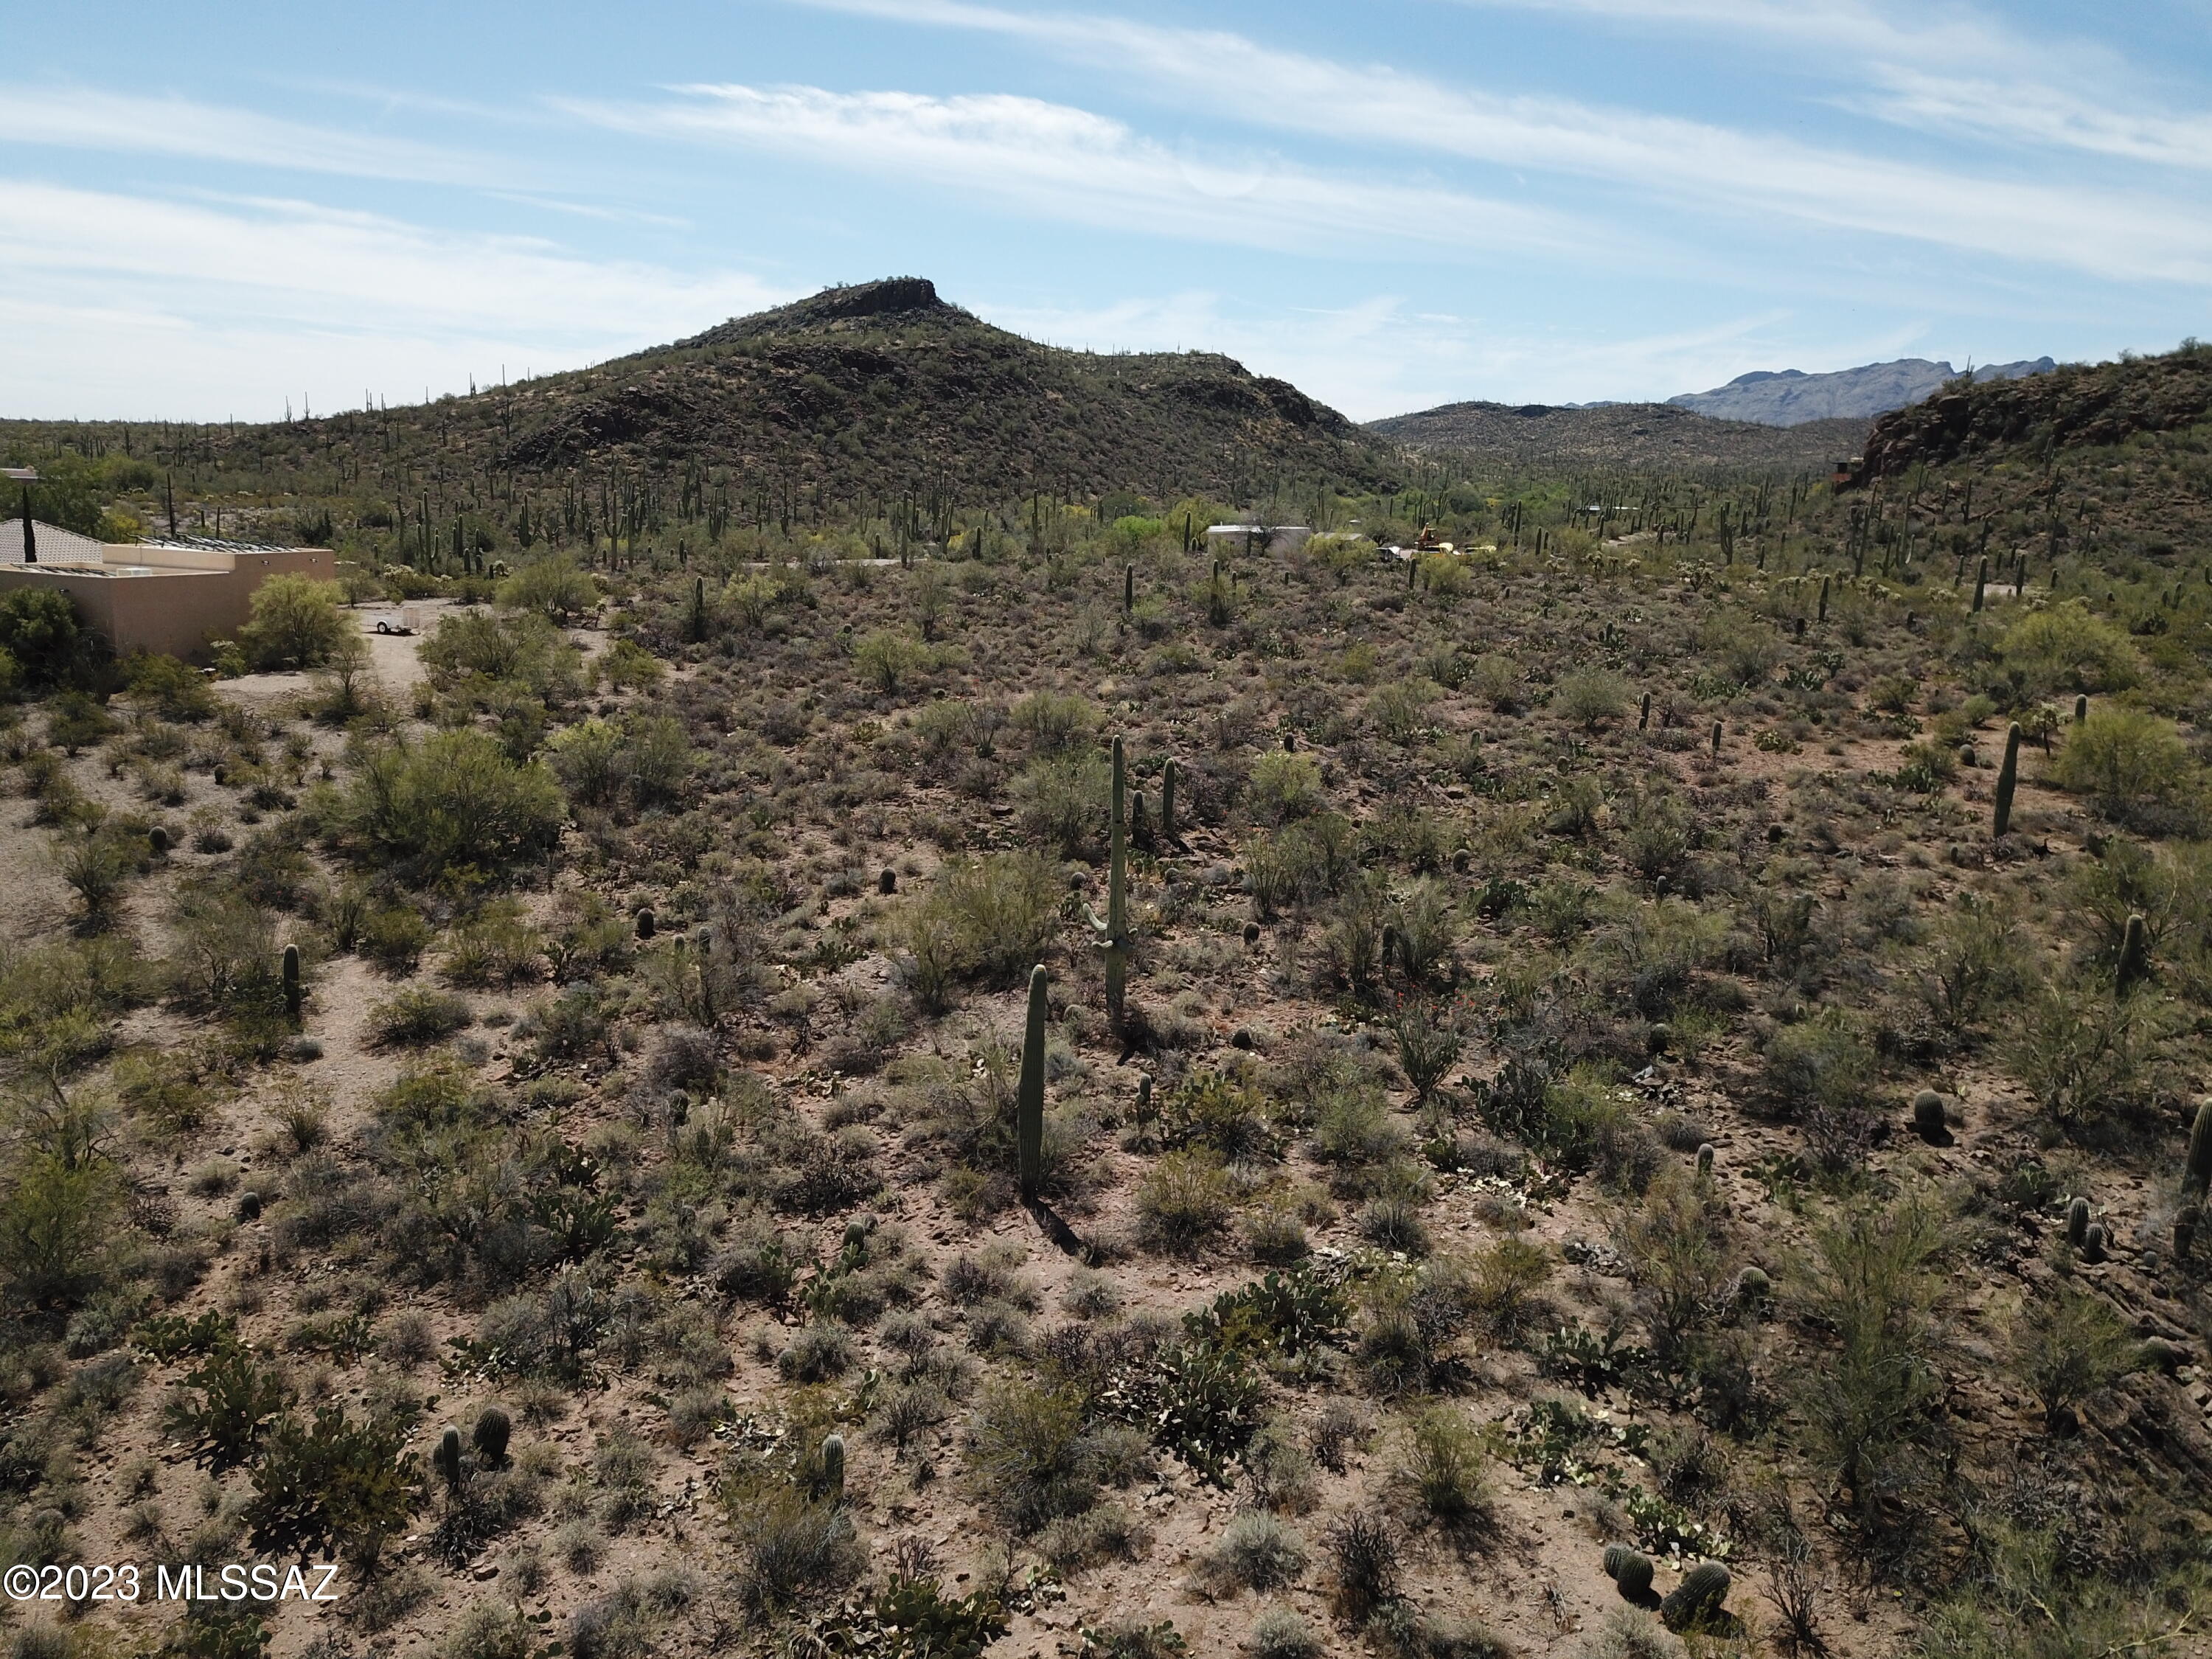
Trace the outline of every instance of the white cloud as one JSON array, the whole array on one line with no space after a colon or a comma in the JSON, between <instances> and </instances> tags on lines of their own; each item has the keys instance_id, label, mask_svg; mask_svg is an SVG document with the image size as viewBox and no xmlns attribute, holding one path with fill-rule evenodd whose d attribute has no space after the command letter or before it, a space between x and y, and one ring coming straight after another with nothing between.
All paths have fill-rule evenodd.
<instances>
[{"instance_id":1,"label":"white cloud","mask_svg":"<svg viewBox=\"0 0 2212 1659\"><path fill-rule=\"evenodd\" d=\"M822 8L915 23L986 31L1034 42L1095 67L1110 65L1149 88L1206 100L1207 109L1258 125L1524 169L1591 178L1634 190L1641 199L1686 203L1742 222L1781 214L1802 224L1872 233L2132 282L2212 283L2212 221L2190 200L1972 175L1802 143L1777 136L1559 99L1467 90L1386 65L1344 64L1262 46L1233 32L1168 27L1102 15L1024 14L958 0L811 0Z\"/></svg>"},{"instance_id":2,"label":"white cloud","mask_svg":"<svg viewBox=\"0 0 2212 1659\"><path fill-rule=\"evenodd\" d=\"M1362 234L1387 234L1403 248L1572 247L1574 228L1553 215L1433 185L1321 172L1265 155L1236 157L1177 150L1135 135L1121 123L1069 106L1006 94L943 97L896 91L843 93L803 86L699 85L674 88L678 101L644 104L563 100L556 106L579 118L631 133L769 150L876 175L921 179L1028 211L1104 228L1322 255Z\"/></svg>"},{"instance_id":3,"label":"white cloud","mask_svg":"<svg viewBox=\"0 0 2212 1659\"><path fill-rule=\"evenodd\" d=\"M531 172L506 161L451 151L387 134L344 131L171 96L140 96L85 88L16 85L0 88L0 143L150 154L370 178L456 185L514 184Z\"/></svg>"},{"instance_id":4,"label":"white cloud","mask_svg":"<svg viewBox=\"0 0 2212 1659\"><path fill-rule=\"evenodd\" d=\"M438 232L395 220L295 202L182 202L0 179L0 316L12 318L4 397L11 413L65 416L270 414L270 386L311 394L319 407L357 404L363 387L412 397L424 382L450 387L467 375L569 367L666 340L794 296L742 272L681 273L634 262L583 259L540 240Z\"/></svg>"},{"instance_id":5,"label":"white cloud","mask_svg":"<svg viewBox=\"0 0 2212 1659\"><path fill-rule=\"evenodd\" d=\"M1995 18L1963 5L1884 7L1860 0L1462 0L1471 5L1598 17L1649 30L1697 31L1723 37L1734 46L1760 40L1787 50L1793 70L1867 77L1872 87L1842 100L1847 107L1898 124L2194 170L2212 170L2212 118L2158 108L2154 73L2127 61L2100 39L2033 39Z\"/></svg>"}]
</instances>

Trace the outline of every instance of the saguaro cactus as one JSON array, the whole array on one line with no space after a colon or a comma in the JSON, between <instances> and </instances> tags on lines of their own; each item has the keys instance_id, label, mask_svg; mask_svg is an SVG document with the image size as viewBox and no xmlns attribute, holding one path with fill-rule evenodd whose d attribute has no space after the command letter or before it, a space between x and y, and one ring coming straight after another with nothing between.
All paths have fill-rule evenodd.
<instances>
[{"instance_id":1,"label":"saguaro cactus","mask_svg":"<svg viewBox=\"0 0 2212 1659\"><path fill-rule=\"evenodd\" d=\"M1723 723L1717 720L1712 724L1711 733L1711 753L1717 757L1720 754L1723 732Z\"/></svg>"},{"instance_id":2,"label":"saguaro cactus","mask_svg":"<svg viewBox=\"0 0 2212 1659\"><path fill-rule=\"evenodd\" d=\"M695 642L703 641L707 633L707 610L703 577L695 577L693 586L689 625L690 638Z\"/></svg>"},{"instance_id":3,"label":"saguaro cactus","mask_svg":"<svg viewBox=\"0 0 2212 1659\"><path fill-rule=\"evenodd\" d=\"M1828 605L1830 588L1830 577L1823 574L1819 592L1817 621L1825 623Z\"/></svg>"},{"instance_id":4,"label":"saguaro cactus","mask_svg":"<svg viewBox=\"0 0 2212 1659\"><path fill-rule=\"evenodd\" d=\"M2115 981L2116 992L2123 996L2128 994L2148 975L2149 969L2148 945L2145 920L2139 913L2128 918Z\"/></svg>"},{"instance_id":5,"label":"saguaro cactus","mask_svg":"<svg viewBox=\"0 0 2212 1659\"><path fill-rule=\"evenodd\" d=\"M1048 1008L1048 975L1042 964L1033 968L1030 981L1022 1063L1017 1093L1017 1149L1020 1194L1024 1202L1036 1200L1042 1182L1045 1046L1045 1030Z\"/></svg>"},{"instance_id":6,"label":"saguaro cactus","mask_svg":"<svg viewBox=\"0 0 2212 1659\"><path fill-rule=\"evenodd\" d=\"M1112 748L1108 912L1103 921L1086 907L1090 922L1105 954L1106 1005L1110 1025L1118 1032L1123 1026L1126 1004L1127 943L1127 872L1126 773L1123 741L1117 736Z\"/></svg>"},{"instance_id":7,"label":"saguaro cactus","mask_svg":"<svg viewBox=\"0 0 2212 1659\"><path fill-rule=\"evenodd\" d=\"M281 964L281 973L283 995L289 1019L295 1026L300 1023L303 1000L301 954L296 944L288 944L283 950Z\"/></svg>"},{"instance_id":8,"label":"saguaro cactus","mask_svg":"<svg viewBox=\"0 0 2212 1659\"><path fill-rule=\"evenodd\" d=\"M1131 614L1133 609L1134 571L1133 564L1125 564L1122 602L1125 617Z\"/></svg>"},{"instance_id":9,"label":"saguaro cactus","mask_svg":"<svg viewBox=\"0 0 2212 1659\"><path fill-rule=\"evenodd\" d=\"M1162 777L1159 831L1162 840L1172 841L1176 834L1176 811L1178 769L1176 761L1170 757L1166 761Z\"/></svg>"},{"instance_id":10,"label":"saguaro cactus","mask_svg":"<svg viewBox=\"0 0 2212 1659\"><path fill-rule=\"evenodd\" d=\"M2008 728L2003 758L1995 790L1993 825L1995 836L2002 838L2008 832L2017 783L2019 752L2022 736L2021 728L2017 722L2012 722Z\"/></svg>"},{"instance_id":11,"label":"saguaro cactus","mask_svg":"<svg viewBox=\"0 0 2212 1659\"><path fill-rule=\"evenodd\" d=\"M830 1433L823 1442L821 1449L823 1482L828 1494L835 1503L842 1503L845 1486L845 1446L841 1434Z\"/></svg>"},{"instance_id":12,"label":"saguaro cactus","mask_svg":"<svg viewBox=\"0 0 2212 1659\"><path fill-rule=\"evenodd\" d=\"M2194 1120L2189 1140L2185 1169L2185 1190L2202 1198L2212 1183L2212 1100L2199 1105Z\"/></svg>"},{"instance_id":13,"label":"saguaro cactus","mask_svg":"<svg viewBox=\"0 0 2212 1659\"><path fill-rule=\"evenodd\" d=\"M1639 711L1638 731L1649 729L1652 702L1651 693L1647 690L1642 695Z\"/></svg>"},{"instance_id":14,"label":"saguaro cactus","mask_svg":"<svg viewBox=\"0 0 2212 1659\"><path fill-rule=\"evenodd\" d=\"M1972 605L1972 612L1979 613L1984 610L1988 572L1988 562L1985 557L1978 561L1976 582Z\"/></svg>"}]
</instances>

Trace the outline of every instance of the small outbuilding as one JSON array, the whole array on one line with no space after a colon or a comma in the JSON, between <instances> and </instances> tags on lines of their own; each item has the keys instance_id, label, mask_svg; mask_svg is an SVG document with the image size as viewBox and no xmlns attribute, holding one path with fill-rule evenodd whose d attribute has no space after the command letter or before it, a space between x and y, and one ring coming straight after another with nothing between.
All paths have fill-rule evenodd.
<instances>
[{"instance_id":1,"label":"small outbuilding","mask_svg":"<svg viewBox=\"0 0 2212 1659\"><path fill-rule=\"evenodd\" d=\"M249 617L252 594L272 574L301 574L318 580L333 579L337 560L331 550L275 546L195 537L130 544L104 544L49 524L32 520L28 538L21 517L0 523L0 593L31 586L66 593L75 603L86 627L102 636L119 655L143 650L186 659L204 654L210 640L234 637Z\"/></svg>"}]
</instances>

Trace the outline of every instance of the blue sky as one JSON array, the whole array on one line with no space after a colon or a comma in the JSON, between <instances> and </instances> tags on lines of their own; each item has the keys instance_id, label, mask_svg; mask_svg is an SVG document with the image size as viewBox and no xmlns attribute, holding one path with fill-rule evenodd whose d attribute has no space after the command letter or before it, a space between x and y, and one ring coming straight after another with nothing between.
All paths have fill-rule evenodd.
<instances>
[{"instance_id":1,"label":"blue sky","mask_svg":"<svg viewBox=\"0 0 2212 1659\"><path fill-rule=\"evenodd\" d=\"M306 404L319 412L591 362L837 283L917 273L991 322L1068 346L1223 349L1365 419L1468 397L1545 402L1668 396L1759 368L1829 369L1894 356L2098 358L2212 330L2212 0L2133 0L2125 7L1906 4L1890 0L1365 0L1365 3L1047 6L1020 0L732 0L726 3L395 3L368 6L72 3L0 35L0 416L264 419Z\"/></svg>"}]
</instances>

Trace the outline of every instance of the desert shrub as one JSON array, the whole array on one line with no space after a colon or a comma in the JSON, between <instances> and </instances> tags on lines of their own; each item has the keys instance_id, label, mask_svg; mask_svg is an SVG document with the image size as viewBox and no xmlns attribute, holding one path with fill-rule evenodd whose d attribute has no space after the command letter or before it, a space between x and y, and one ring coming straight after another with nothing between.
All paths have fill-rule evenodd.
<instances>
[{"instance_id":1,"label":"desert shrub","mask_svg":"<svg viewBox=\"0 0 2212 1659\"><path fill-rule=\"evenodd\" d=\"M2033 967L2029 939L2008 907L1964 897L1942 930L1930 956L1927 1001L1947 1029L1961 1032L1975 1025L1992 1006L2010 1006L2032 981Z\"/></svg>"},{"instance_id":2,"label":"desert shrub","mask_svg":"<svg viewBox=\"0 0 2212 1659\"><path fill-rule=\"evenodd\" d=\"M1562 677L1554 687L1549 706L1571 724L1589 731L1619 720L1629 704L1629 687L1618 675L1603 669L1580 670Z\"/></svg>"},{"instance_id":3,"label":"desert shrub","mask_svg":"<svg viewBox=\"0 0 2212 1659\"><path fill-rule=\"evenodd\" d=\"M1484 1471L1486 1459L1480 1435L1456 1407L1438 1405L1423 1410L1410 1422L1397 1472L1424 1512L1440 1523L1457 1527L1480 1517L1488 1508Z\"/></svg>"},{"instance_id":4,"label":"desert shrub","mask_svg":"<svg viewBox=\"0 0 2212 1659\"><path fill-rule=\"evenodd\" d=\"M228 886L210 883L194 883L181 888L171 913L173 949L163 968L171 995L189 1006L220 1009L229 1014L282 1014L281 954L270 915Z\"/></svg>"},{"instance_id":5,"label":"desert shrub","mask_svg":"<svg viewBox=\"0 0 2212 1659\"><path fill-rule=\"evenodd\" d=\"M1140 1559L1149 1545L1149 1535L1137 1517L1121 1506L1107 1504L1091 1509L1079 1515L1063 1516L1049 1523L1037 1537L1038 1552L1059 1571L1066 1575L1112 1560L1129 1561Z\"/></svg>"},{"instance_id":6,"label":"desert shrub","mask_svg":"<svg viewBox=\"0 0 2212 1659\"><path fill-rule=\"evenodd\" d=\"M1306 1619L1289 1606L1275 1602L1264 1609L1255 1620L1244 1648L1257 1659L1320 1659L1326 1651L1325 1643Z\"/></svg>"},{"instance_id":7,"label":"desert shrub","mask_svg":"<svg viewBox=\"0 0 2212 1659\"><path fill-rule=\"evenodd\" d=\"M142 653L131 658L126 666L127 685L132 697L165 720L195 723L212 718L217 710L218 698L203 674L175 658L164 653Z\"/></svg>"},{"instance_id":8,"label":"desert shrub","mask_svg":"<svg viewBox=\"0 0 2212 1659\"><path fill-rule=\"evenodd\" d=\"M465 729L437 733L417 744L392 744L368 755L337 806L335 826L356 860L424 883L450 881L469 885L501 875L517 863L542 856L556 844L565 812L559 784L538 763L518 765L484 732Z\"/></svg>"},{"instance_id":9,"label":"desert shrub","mask_svg":"<svg viewBox=\"0 0 2212 1659\"><path fill-rule=\"evenodd\" d=\"M1800 1372L1797 1392L1813 1443L1869 1522L1884 1503L1908 1490L1920 1474L1917 1456L1936 1425L1929 1408L1943 1392L1944 1380L1936 1364L1942 1340L1935 1313L1943 1286L1936 1267L1947 1243L1936 1215L1909 1198L1887 1207L1857 1206L1814 1229L1811 1255L1797 1292L1803 1311L1826 1336L1822 1352Z\"/></svg>"},{"instance_id":10,"label":"desert shrub","mask_svg":"<svg viewBox=\"0 0 2212 1659\"><path fill-rule=\"evenodd\" d=\"M1010 853L946 863L928 895L907 905L899 927L909 987L925 1010L942 1009L954 981L965 978L995 986L1017 982L1048 949L1056 929L1063 887L1050 861L1032 854Z\"/></svg>"},{"instance_id":11,"label":"desert shrub","mask_svg":"<svg viewBox=\"0 0 2212 1659\"><path fill-rule=\"evenodd\" d=\"M1255 758L1247 778L1245 799L1255 818L1268 824L1281 824L1319 811L1323 801L1320 766L1312 757L1275 750L1265 752Z\"/></svg>"},{"instance_id":12,"label":"desert shrub","mask_svg":"<svg viewBox=\"0 0 2212 1659\"><path fill-rule=\"evenodd\" d=\"M508 988L538 976L545 944L543 935L526 920L520 905L509 900L486 905L472 919L452 930L440 971L450 984L476 988Z\"/></svg>"},{"instance_id":13,"label":"desert shrub","mask_svg":"<svg viewBox=\"0 0 2212 1659\"><path fill-rule=\"evenodd\" d=\"M1771 1097L1801 1123L1824 1166L1839 1170L1856 1167L1871 1143L1875 1121L1870 1097L1877 1076L1877 1060L1872 1048L1848 1014L1830 1008L1775 1034L1766 1046L1763 1082Z\"/></svg>"},{"instance_id":14,"label":"desert shrub","mask_svg":"<svg viewBox=\"0 0 2212 1659\"><path fill-rule=\"evenodd\" d=\"M856 1356L856 1346L850 1331L840 1322L827 1322L805 1326L777 1358L777 1366L781 1376L796 1382L811 1383L833 1380L850 1368Z\"/></svg>"},{"instance_id":15,"label":"desert shrub","mask_svg":"<svg viewBox=\"0 0 2212 1659\"><path fill-rule=\"evenodd\" d=\"M1226 1227L1233 1212L1231 1185L1218 1153L1207 1147L1167 1152L1154 1165L1136 1190L1135 1204L1143 1230L1156 1247L1177 1254L1193 1253L1210 1243Z\"/></svg>"},{"instance_id":16,"label":"desert shrub","mask_svg":"<svg viewBox=\"0 0 2212 1659\"><path fill-rule=\"evenodd\" d=\"M1032 762L1015 781L1012 790L1024 837L1066 858L1091 857L1105 843L1110 799L1109 765L1106 756L1096 750L1044 756Z\"/></svg>"},{"instance_id":17,"label":"desert shrub","mask_svg":"<svg viewBox=\"0 0 2212 1659\"><path fill-rule=\"evenodd\" d=\"M413 1454L401 1455L406 1431L398 1424L352 1421L339 1406L318 1407L310 1423L289 1415L270 1426L252 1469L253 1498L246 1510L255 1547L277 1554L342 1548L352 1558L374 1559L384 1539L406 1524L412 1510Z\"/></svg>"},{"instance_id":18,"label":"desert shrub","mask_svg":"<svg viewBox=\"0 0 2212 1659\"><path fill-rule=\"evenodd\" d=\"M1711 660L1717 672L1735 685L1747 687L1765 682L1781 657L1781 641L1771 624L1746 611L1732 610L1716 613L1701 626L1698 638L1699 648Z\"/></svg>"},{"instance_id":19,"label":"desert shrub","mask_svg":"<svg viewBox=\"0 0 2212 1659\"><path fill-rule=\"evenodd\" d=\"M114 1221L122 1208L122 1191L115 1168L74 1133L63 1137L38 1136L21 1147L6 1172L4 1196L0 1196L0 1268L11 1301L30 1308L71 1305L102 1284L110 1264Z\"/></svg>"},{"instance_id":20,"label":"desert shrub","mask_svg":"<svg viewBox=\"0 0 2212 1659\"><path fill-rule=\"evenodd\" d=\"M833 1496L814 1496L800 1483L765 1474L726 1482L722 1497L740 1556L739 1596L756 1618L833 1591L855 1577L865 1565L866 1554L855 1538L848 1510Z\"/></svg>"},{"instance_id":21,"label":"desert shrub","mask_svg":"<svg viewBox=\"0 0 2212 1659\"><path fill-rule=\"evenodd\" d=\"M0 650L30 686L46 686L63 683L86 672L99 652L98 637L82 626L74 601L60 591L24 586L0 595Z\"/></svg>"},{"instance_id":22,"label":"desert shrub","mask_svg":"<svg viewBox=\"0 0 2212 1659\"><path fill-rule=\"evenodd\" d=\"M2110 1119L2136 1117L2147 1111L2154 1097L2153 1056L2164 1027L2156 1005L2141 997L2115 998L2100 986L2060 982L2043 987L2029 1000L2003 1048L2006 1061L2051 1122L2068 1129L2088 1128Z\"/></svg>"},{"instance_id":23,"label":"desert shrub","mask_svg":"<svg viewBox=\"0 0 2212 1659\"><path fill-rule=\"evenodd\" d=\"M441 1041L470 1025L474 1018L465 998L425 988L410 988L373 1006L368 1012L368 1028L377 1043L396 1047L417 1047Z\"/></svg>"},{"instance_id":24,"label":"desert shrub","mask_svg":"<svg viewBox=\"0 0 2212 1659\"><path fill-rule=\"evenodd\" d=\"M1232 1588L1266 1591L1296 1583L1306 1571L1311 1558L1298 1532L1274 1515L1262 1510L1244 1514L1233 1520L1204 1563L1204 1572L1212 1581Z\"/></svg>"},{"instance_id":25,"label":"desert shrub","mask_svg":"<svg viewBox=\"0 0 2212 1659\"><path fill-rule=\"evenodd\" d=\"M482 699L501 691L537 698L542 705L562 706L574 701L585 689L580 654L559 629L542 616L528 612L501 617L471 609L443 615L437 631L416 647L434 685L459 696Z\"/></svg>"},{"instance_id":26,"label":"desert shrub","mask_svg":"<svg viewBox=\"0 0 2212 1659\"><path fill-rule=\"evenodd\" d=\"M1098 1493L1095 1456L1086 1438L1081 1402L1072 1391L1011 1381L988 1392L975 1416L969 1466L981 1503L1008 1525L1025 1535L1059 1516L1079 1514L1093 1506Z\"/></svg>"},{"instance_id":27,"label":"desert shrub","mask_svg":"<svg viewBox=\"0 0 2212 1659\"><path fill-rule=\"evenodd\" d=\"M453 1626L444 1644L445 1659L531 1659L538 1645L535 1629L528 1623L518 1605L503 1606L496 1601L484 1600L472 1603Z\"/></svg>"},{"instance_id":28,"label":"desert shrub","mask_svg":"<svg viewBox=\"0 0 2212 1659\"><path fill-rule=\"evenodd\" d=\"M240 641L250 664L257 669L305 669L320 666L334 654L343 636L354 632L354 624L341 609L344 594L337 584L296 574L278 574L264 580L249 598L250 618L240 631Z\"/></svg>"},{"instance_id":29,"label":"desert shrub","mask_svg":"<svg viewBox=\"0 0 2212 1659\"><path fill-rule=\"evenodd\" d=\"M2078 1402L2111 1385L2138 1364L2139 1346L2128 1323L2107 1301L2087 1287L2062 1280L2051 1289L2024 1298L2006 1324L2007 1358L2013 1375L2044 1407L2046 1428L2057 1429L2065 1413Z\"/></svg>"},{"instance_id":30,"label":"desert shrub","mask_svg":"<svg viewBox=\"0 0 2212 1659\"><path fill-rule=\"evenodd\" d=\"M1996 647L2000 664L2027 696L2043 696L2063 691L2095 693L2121 690L2134 684L2141 672L2140 658L2123 629L2090 611L2086 603L2077 599L2021 612Z\"/></svg>"},{"instance_id":31,"label":"desert shrub","mask_svg":"<svg viewBox=\"0 0 2212 1659\"><path fill-rule=\"evenodd\" d=\"M2067 726L2063 742L2050 765L2047 775L2065 789L2088 796L2098 812L2117 820L2159 827L2183 809L2191 807L2202 786L2197 766L2188 747L2172 722L2146 712L2106 704L2092 710L2086 720Z\"/></svg>"},{"instance_id":32,"label":"desert shrub","mask_svg":"<svg viewBox=\"0 0 2212 1659\"><path fill-rule=\"evenodd\" d=\"M1009 717L1012 725L1026 736L1032 747L1041 754L1053 754L1073 746L1097 729L1103 715L1096 705L1078 695L1040 690L1024 696L1014 704Z\"/></svg>"},{"instance_id":33,"label":"desert shrub","mask_svg":"<svg viewBox=\"0 0 2212 1659\"><path fill-rule=\"evenodd\" d=\"M1623 1212L1614 1231L1620 1248L1628 1261L1651 1331L1654 1352L1663 1364L1686 1370L1692 1364L1689 1346L1696 1334L1723 1310L1724 1291L1732 1280L1736 1261L1727 1247L1723 1225L1725 1212L1700 1184L1674 1170L1652 1183L1641 1205Z\"/></svg>"},{"instance_id":34,"label":"desert shrub","mask_svg":"<svg viewBox=\"0 0 2212 1659\"><path fill-rule=\"evenodd\" d=\"M556 626L568 627L598 608L599 594L592 577L567 556L555 556L523 565L497 586L496 603L504 609L530 612Z\"/></svg>"}]
</instances>

